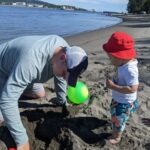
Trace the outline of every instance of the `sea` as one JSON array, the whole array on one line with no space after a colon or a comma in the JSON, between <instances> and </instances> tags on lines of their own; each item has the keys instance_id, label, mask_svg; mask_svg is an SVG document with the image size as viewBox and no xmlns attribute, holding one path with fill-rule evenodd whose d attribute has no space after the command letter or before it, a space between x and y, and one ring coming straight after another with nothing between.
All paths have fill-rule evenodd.
<instances>
[{"instance_id":1,"label":"sea","mask_svg":"<svg viewBox=\"0 0 150 150\"><path fill-rule=\"evenodd\" d=\"M59 10L50 9L46 8L31 8L25 7L5 6L0 6L0 43L2 43L9 40L20 36L33 35L45 35L56 34L64 37L74 35L83 32L87 32L98 29L109 27L119 23L123 21L120 18L102 15L101 13L97 13L81 11Z\"/></svg>"}]
</instances>

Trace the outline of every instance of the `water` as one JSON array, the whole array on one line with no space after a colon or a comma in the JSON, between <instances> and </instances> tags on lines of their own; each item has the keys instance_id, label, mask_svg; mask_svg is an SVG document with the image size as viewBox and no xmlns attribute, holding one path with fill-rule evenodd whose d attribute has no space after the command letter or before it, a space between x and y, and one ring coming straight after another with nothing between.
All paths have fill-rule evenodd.
<instances>
[{"instance_id":1,"label":"water","mask_svg":"<svg viewBox=\"0 0 150 150\"><path fill-rule=\"evenodd\" d=\"M60 35L65 36L71 35L86 31L89 31L110 26L111 26L120 22L122 21L118 18L103 16L97 13L82 12L74 11L55 10L36 8L26 8L7 6L0 6L0 43L4 42L8 40L19 36L30 35L41 35L56 34Z\"/></svg>"}]
</instances>

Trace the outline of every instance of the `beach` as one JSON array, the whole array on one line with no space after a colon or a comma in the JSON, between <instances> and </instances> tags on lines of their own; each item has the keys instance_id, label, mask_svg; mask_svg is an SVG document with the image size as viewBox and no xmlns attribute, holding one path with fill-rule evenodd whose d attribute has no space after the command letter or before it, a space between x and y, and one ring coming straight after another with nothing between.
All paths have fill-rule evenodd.
<instances>
[{"instance_id":1,"label":"beach","mask_svg":"<svg viewBox=\"0 0 150 150\"><path fill-rule=\"evenodd\" d=\"M100 150L98 149L107 150L150 150L150 128L144 125L141 120L143 118L150 118L150 79L149 81L150 73L150 16L146 15L131 15L129 16L123 16L123 22L114 26L102 29L83 33L72 36L65 37L66 41L71 45L75 45L80 46L85 49L89 57L89 65L87 70L80 76L79 80L86 83L91 94L89 99L85 104L74 106L68 106L69 114L61 107L55 105L54 103L56 98L55 96L53 80L51 80L44 84L46 92L46 97L41 99L31 100L19 100L19 106L23 123L28 132L31 148L31 149L38 150ZM140 104L140 107L136 113L132 115L132 116L127 123L126 128L121 141L119 144L115 145L110 144L107 140L107 137L111 134L110 115L111 91L106 88L105 80L107 75L113 76L114 70L102 47L114 31L124 31L133 36L135 40L135 48L137 51L137 55L139 70L139 78L140 84L138 94L138 100ZM8 130L2 126L0 128L0 137L2 146L6 148L6 145L13 147L14 143L10 137Z\"/></svg>"}]
</instances>

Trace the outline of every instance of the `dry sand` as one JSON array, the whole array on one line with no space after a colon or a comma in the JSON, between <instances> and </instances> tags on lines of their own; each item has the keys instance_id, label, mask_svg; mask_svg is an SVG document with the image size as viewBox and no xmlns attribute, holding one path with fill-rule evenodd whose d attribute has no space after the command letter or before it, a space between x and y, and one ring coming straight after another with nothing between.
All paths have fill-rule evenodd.
<instances>
[{"instance_id":1,"label":"dry sand","mask_svg":"<svg viewBox=\"0 0 150 150\"><path fill-rule=\"evenodd\" d=\"M124 16L124 22L118 25L104 29L88 32L65 38L69 43L71 45L79 45L87 51L89 58L89 66L86 72L81 76L80 81L84 81L88 86L90 91L93 92L89 100L85 105L68 107L69 115L66 114L65 110L60 107L55 106L52 102L55 98L54 88L52 80L45 84L46 94L46 99L30 100L20 100L19 105L23 123L28 133L30 140L31 150L100 150L98 149L107 150L150 150L150 128L146 126L141 122L141 118L150 118L150 79L149 81L150 73L150 16ZM108 59L102 48L103 42L104 44L114 31L124 31L132 35L135 39L135 44L138 54L140 77L140 86L138 94L138 98L141 105L139 109L127 123L125 132L123 133L123 137L120 143L116 145L112 145L105 139L111 134L109 106L111 99L111 91L105 87L105 77L106 73L111 76L113 73L113 67L109 63ZM1 143L5 150L5 144L9 147L14 144L6 128L2 126L0 129L0 135Z\"/></svg>"}]
</instances>

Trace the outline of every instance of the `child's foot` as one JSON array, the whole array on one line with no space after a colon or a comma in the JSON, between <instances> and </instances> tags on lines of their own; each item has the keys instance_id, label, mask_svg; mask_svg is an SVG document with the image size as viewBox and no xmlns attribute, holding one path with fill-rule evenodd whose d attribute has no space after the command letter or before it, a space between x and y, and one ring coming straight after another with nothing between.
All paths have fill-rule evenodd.
<instances>
[{"instance_id":1,"label":"child's foot","mask_svg":"<svg viewBox=\"0 0 150 150\"><path fill-rule=\"evenodd\" d=\"M121 134L123 133L119 132L121 133L114 131L110 137L108 137L109 142L112 144L118 144L121 140Z\"/></svg>"},{"instance_id":2,"label":"child's foot","mask_svg":"<svg viewBox=\"0 0 150 150\"><path fill-rule=\"evenodd\" d=\"M109 139L109 142L112 144L118 144L121 140L121 138L119 137L117 138L113 138Z\"/></svg>"}]
</instances>

